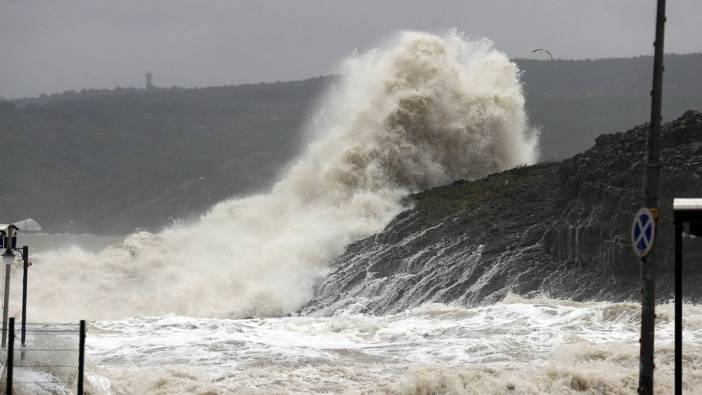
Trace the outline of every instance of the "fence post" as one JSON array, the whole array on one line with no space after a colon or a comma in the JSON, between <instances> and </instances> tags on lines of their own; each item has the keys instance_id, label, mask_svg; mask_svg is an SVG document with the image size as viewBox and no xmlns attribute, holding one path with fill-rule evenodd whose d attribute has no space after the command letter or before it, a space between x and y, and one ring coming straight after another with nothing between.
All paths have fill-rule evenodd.
<instances>
[{"instance_id":1,"label":"fence post","mask_svg":"<svg viewBox=\"0 0 702 395\"><path fill-rule=\"evenodd\" d=\"M23 283L22 306L22 313L21 336L21 344L23 348L25 346L26 334L27 307L27 297L28 277L29 255L29 250L28 246L24 246L22 251L23 263Z\"/></svg>"},{"instance_id":2,"label":"fence post","mask_svg":"<svg viewBox=\"0 0 702 395\"><path fill-rule=\"evenodd\" d=\"M11 317L9 320L9 330L8 343L6 364L7 368L6 383L6 395L12 395L13 385L13 371L14 359L15 325L15 318Z\"/></svg>"},{"instance_id":3,"label":"fence post","mask_svg":"<svg viewBox=\"0 0 702 395\"><path fill-rule=\"evenodd\" d=\"M85 348L86 326L86 321L81 319L80 323L79 344L79 350L78 373L78 380L77 395L83 395L84 364L85 354Z\"/></svg>"}]
</instances>

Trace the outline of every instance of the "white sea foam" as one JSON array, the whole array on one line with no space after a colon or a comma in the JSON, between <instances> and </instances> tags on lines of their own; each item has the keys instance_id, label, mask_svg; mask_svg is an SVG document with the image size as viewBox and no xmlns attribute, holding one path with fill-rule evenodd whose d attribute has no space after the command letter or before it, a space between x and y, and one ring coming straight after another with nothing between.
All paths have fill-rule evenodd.
<instances>
[{"instance_id":1,"label":"white sea foam","mask_svg":"<svg viewBox=\"0 0 702 395\"><path fill-rule=\"evenodd\" d=\"M536 136L528 127L517 66L485 40L471 41L456 32L438 35L405 31L386 45L346 60L341 67L341 78L325 99L307 128L309 143L269 193L221 202L192 225L173 226L157 234L142 232L131 235L124 242L96 254L74 249L39 255L32 270L30 297L32 316L44 319L117 318L139 313L221 317L272 316L293 312L310 297L313 282L325 274L328 262L343 251L346 244L380 230L404 207L401 199L409 193L463 178L473 179L523 163L532 163L536 157Z\"/></svg>"},{"instance_id":2,"label":"white sea foam","mask_svg":"<svg viewBox=\"0 0 702 395\"><path fill-rule=\"evenodd\" d=\"M297 393L478 394L620 394L636 392L638 372L639 305L624 303L575 303L550 299L526 300L512 297L499 304L469 309L443 305L428 305L396 315L376 316L352 314L329 317L299 317L238 320L191 318L175 316L146 317L139 316L124 320L95 322L89 329L90 383L96 394L130 394L135 388L149 394L200 393ZM685 351L685 383L687 392L694 393L702 387L702 308L686 304ZM672 386L672 305L658 306L656 376L656 393L670 393Z\"/></svg>"}]
</instances>

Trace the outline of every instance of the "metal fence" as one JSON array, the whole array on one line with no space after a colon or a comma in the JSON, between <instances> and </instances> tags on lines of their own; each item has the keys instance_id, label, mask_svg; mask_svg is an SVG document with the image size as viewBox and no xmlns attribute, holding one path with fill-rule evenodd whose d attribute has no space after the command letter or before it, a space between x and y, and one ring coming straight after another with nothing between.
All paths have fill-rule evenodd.
<instances>
[{"instance_id":1,"label":"metal fence","mask_svg":"<svg viewBox=\"0 0 702 395\"><path fill-rule=\"evenodd\" d=\"M83 381L85 338L85 320L78 323L27 323L24 327L20 337L16 337L14 318L10 318L8 327L9 333L6 347L2 348L0 358L3 367L2 376L0 380L0 388L5 388L7 394L17 393L22 394L70 394L74 393L83 394Z\"/></svg>"}]
</instances>

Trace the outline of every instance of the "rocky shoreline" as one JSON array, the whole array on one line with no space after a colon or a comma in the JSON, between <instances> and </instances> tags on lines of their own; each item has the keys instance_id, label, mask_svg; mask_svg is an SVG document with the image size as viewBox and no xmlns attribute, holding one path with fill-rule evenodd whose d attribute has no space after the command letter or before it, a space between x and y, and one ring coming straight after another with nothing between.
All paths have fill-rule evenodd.
<instances>
[{"instance_id":1,"label":"rocky shoreline","mask_svg":"<svg viewBox=\"0 0 702 395\"><path fill-rule=\"evenodd\" d=\"M408 200L409 209L400 214L380 233L354 243L334 262L331 273L317 285L314 299L301 309L301 313L331 314L343 310L380 314L393 313L429 302L454 303L471 306L498 301L510 292L526 296L540 295L577 300L637 300L640 286L639 262L631 250L628 235L631 218L641 204L646 124L625 132L601 135L593 148L566 160L520 167L473 181L461 181L410 196ZM661 212L657 263L659 300L668 300L672 294L672 198L702 196L702 112L688 111L681 117L664 125L662 137ZM702 266L696 263L702 255L702 243L687 242L685 296L696 301L702 296Z\"/></svg>"}]
</instances>

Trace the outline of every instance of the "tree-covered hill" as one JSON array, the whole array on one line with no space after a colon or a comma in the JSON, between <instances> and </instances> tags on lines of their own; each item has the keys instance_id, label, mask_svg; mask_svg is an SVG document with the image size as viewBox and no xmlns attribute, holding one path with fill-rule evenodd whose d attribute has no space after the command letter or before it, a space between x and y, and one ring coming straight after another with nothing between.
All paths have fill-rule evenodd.
<instances>
[{"instance_id":1,"label":"tree-covered hill","mask_svg":"<svg viewBox=\"0 0 702 395\"><path fill-rule=\"evenodd\" d=\"M516 60L522 70L528 109L532 122L542 127L542 157L549 159L560 159L583 151L593 145L596 136L603 133L626 129L633 125L649 120L650 108L650 93L652 82L652 56L620 59L538 61L534 60ZM702 108L702 54L666 55L665 61L663 113L664 119L671 120L688 110Z\"/></svg>"},{"instance_id":2,"label":"tree-covered hill","mask_svg":"<svg viewBox=\"0 0 702 395\"><path fill-rule=\"evenodd\" d=\"M194 89L136 89L90 90L0 102L0 140L4 149L0 161L3 172L0 194L0 222L29 217L37 219L49 231L74 231L102 233L125 233L138 227L157 228L172 220L198 214L214 203L228 196L251 193L269 187L280 170L299 149L305 119L332 78L324 77L304 81ZM542 158L549 159L567 157L592 145L597 135L646 121L649 113L652 57L569 61L519 60L531 122L541 128ZM667 56L664 92L664 117L669 120L689 109L702 109L702 54Z\"/></svg>"},{"instance_id":3,"label":"tree-covered hill","mask_svg":"<svg viewBox=\"0 0 702 395\"><path fill-rule=\"evenodd\" d=\"M32 216L51 231L76 231L116 233L132 231L136 227L152 228L193 213L198 213L225 197L268 187L286 161L294 155L300 143L300 129L315 97L323 88L325 78L296 82L196 89L157 89L151 90L123 89L62 94L14 103L5 101L0 110L0 130L4 147L10 147L0 159L4 172L0 201L3 220Z\"/></svg>"}]
</instances>

